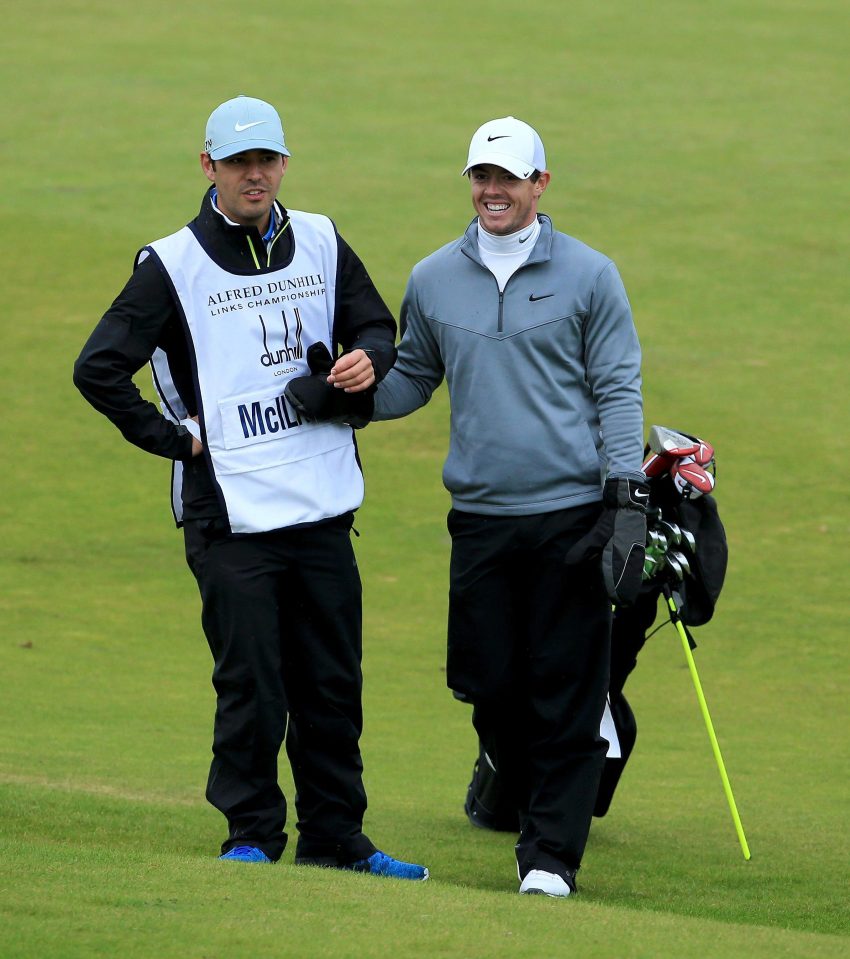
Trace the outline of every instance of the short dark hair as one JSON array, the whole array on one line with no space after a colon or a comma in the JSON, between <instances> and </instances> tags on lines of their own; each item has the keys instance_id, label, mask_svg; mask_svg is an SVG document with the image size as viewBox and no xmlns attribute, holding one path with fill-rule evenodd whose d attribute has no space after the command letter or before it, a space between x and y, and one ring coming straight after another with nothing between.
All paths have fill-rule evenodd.
<instances>
[{"instance_id":1,"label":"short dark hair","mask_svg":"<svg viewBox=\"0 0 850 959\"><path fill-rule=\"evenodd\" d=\"M538 181L541 175L541 171L535 169L532 173L528 178L533 184Z\"/></svg>"}]
</instances>

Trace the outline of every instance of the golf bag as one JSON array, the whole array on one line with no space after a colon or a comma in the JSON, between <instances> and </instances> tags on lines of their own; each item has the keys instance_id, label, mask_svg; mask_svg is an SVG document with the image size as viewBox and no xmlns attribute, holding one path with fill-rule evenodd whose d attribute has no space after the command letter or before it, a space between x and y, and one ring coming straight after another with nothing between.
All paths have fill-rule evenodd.
<instances>
[{"instance_id":1,"label":"golf bag","mask_svg":"<svg viewBox=\"0 0 850 959\"><path fill-rule=\"evenodd\" d=\"M644 469L648 474L650 503L647 515L648 543L662 543L647 561L641 591L634 605L613 609L611 669L607 719L612 723L619 745L619 754L606 757L594 810L595 817L605 816L636 740L638 723L622 690L657 616L658 599L666 583L674 588L682 621L688 627L697 627L711 620L725 577L728 553L726 538L714 496L691 489L681 478L683 458L657 449L659 432L698 443L709 451L701 465L711 470L709 489L714 487L713 449L694 437L653 426ZM471 823L481 828L518 832L519 813L510 800L490 757L495 751L487 745L487 731L479 728L479 750L463 807ZM669 550L671 529L677 544L677 551ZM659 453L668 459L659 470Z\"/></svg>"}]
</instances>

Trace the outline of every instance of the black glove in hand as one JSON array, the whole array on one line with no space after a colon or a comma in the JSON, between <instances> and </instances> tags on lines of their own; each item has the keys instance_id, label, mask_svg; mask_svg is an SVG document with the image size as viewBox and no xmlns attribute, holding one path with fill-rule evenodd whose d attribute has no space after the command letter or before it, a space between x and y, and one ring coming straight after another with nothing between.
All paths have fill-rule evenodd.
<instances>
[{"instance_id":1,"label":"black glove in hand","mask_svg":"<svg viewBox=\"0 0 850 959\"><path fill-rule=\"evenodd\" d=\"M311 421L345 423L355 428L361 428L369 423L374 413L373 389L350 394L326 383L334 362L326 345L322 342L316 342L308 348L306 356L311 375L294 378L287 383L284 393L287 400L300 414Z\"/></svg>"},{"instance_id":2,"label":"black glove in hand","mask_svg":"<svg viewBox=\"0 0 850 959\"><path fill-rule=\"evenodd\" d=\"M637 598L642 580L646 538L646 509L649 499L649 488L646 483L624 478L608 478L603 487L603 511L594 527L570 549L565 558L566 565L575 565L600 556L606 589L612 602L621 606L631 605Z\"/></svg>"}]
</instances>

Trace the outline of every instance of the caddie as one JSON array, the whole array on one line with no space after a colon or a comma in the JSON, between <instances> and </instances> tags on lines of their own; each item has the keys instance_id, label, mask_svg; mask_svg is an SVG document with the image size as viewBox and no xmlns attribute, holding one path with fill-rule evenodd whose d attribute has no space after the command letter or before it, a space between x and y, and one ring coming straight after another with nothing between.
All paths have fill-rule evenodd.
<instances>
[{"instance_id":1,"label":"caddie","mask_svg":"<svg viewBox=\"0 0 850 959\"><path fill-rule=\"evenodd\" d=\"M83 395L135 445L175 463L174 509L184 532L186 556L202 597L202 624L214 659L213 682L217 697L212 760L206 795L228 822L220 858L240 862L275 862L285 849L286 801L278 783L278 754L285 739L295 785L298 838L295 864L333 867L411 880L427 879L428 869L385 855L362 832L366 806L359 741L361 730L361 583L350 540L353 515L363 499L363 480L352 427L369 421L374 387L395 361L395 322L358 257L326 216L283 208L276 198L290 158L278 112L265 101L241 95L218 106L209 117L200 164L209 186L197 217L185 227L142 248L133 273L84 346L73 376ZM163 411L142 399L131 377L150 360Z\"/></svg>"},{"instance_id":2,"label":"caddie","mask_svg":"<svg viewBox=\"0 0 850 959\"><path fill-rule=\"evenodd\" d=\"M560 231L537 209L550 182L543 144L535 129L512 116L483 123L472 138L465 167L476 215L463 235L414 266L402 304L399 359L376 393L375 419L402 417L424 405L445 378L451 402L450 439L442 477L452 499L447 525L452 538L449 597L447 682L457 697L474 705L473 721L494 760L521 820L516 852L520 893L565 897L574 893L608 745L599 733L609 678L611 602L626 603L638 596L644 556L646 484L641 470L643 441L639 345L627 296L615 265L608 257Z\"/></svg>"}]
</instances>

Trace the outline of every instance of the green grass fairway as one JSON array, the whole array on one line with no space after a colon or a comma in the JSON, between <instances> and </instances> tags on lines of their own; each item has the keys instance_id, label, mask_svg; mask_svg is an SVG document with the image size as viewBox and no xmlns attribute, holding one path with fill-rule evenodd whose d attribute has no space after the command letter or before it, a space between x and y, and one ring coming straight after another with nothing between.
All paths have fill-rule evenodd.
<instances>
[{"instance_id":1,"label":"green grass fairway","mask_svg":"<svg viewBox=\"0 0 850 959\"><path fill-rule=\"evenodd\" d=\"M850 273L849 8L845 0L648 0L459 4L444 0L235 4L34 0L7 8L0 42L3 290L0 594L0 956L208 959L388 957L670 959L836 959L850 954L847 706L850 519L846 503ZM741 854L677 635L669 625L652 638L627 689L641 728L636 750L609 816L594 823L575 901L517 897L511 837L472 830L460 809L476 747L467 710L446 690L443 666L449 544L440 474L450 415L444 390L418 415L361 433L368 496L356 522L365 596L365 759L369 833L386 851L429 864L433 879L423 886L294 868L291 847L276 867L244 867L215 860L223 822L203 800L214 705L197 594L168 511L168 465L130 446L75 393L70 368L87 335L123 284L139 246L180 227L195 214L206 184L197 163L209 110L242 91L279 105L293 156L281 196L288 206L332 214L395 311L413 262L459 234L473 214L461 171L470 135L483 120L514 113L540 129L553 175L543 208L565 230L612 255L626 280L644 350L646 420L701 434L718 448L718 499L730 542L730 570L714 621L697 631L697 662L752 852L750 863Z\"/></svg>"}]
</instances>

